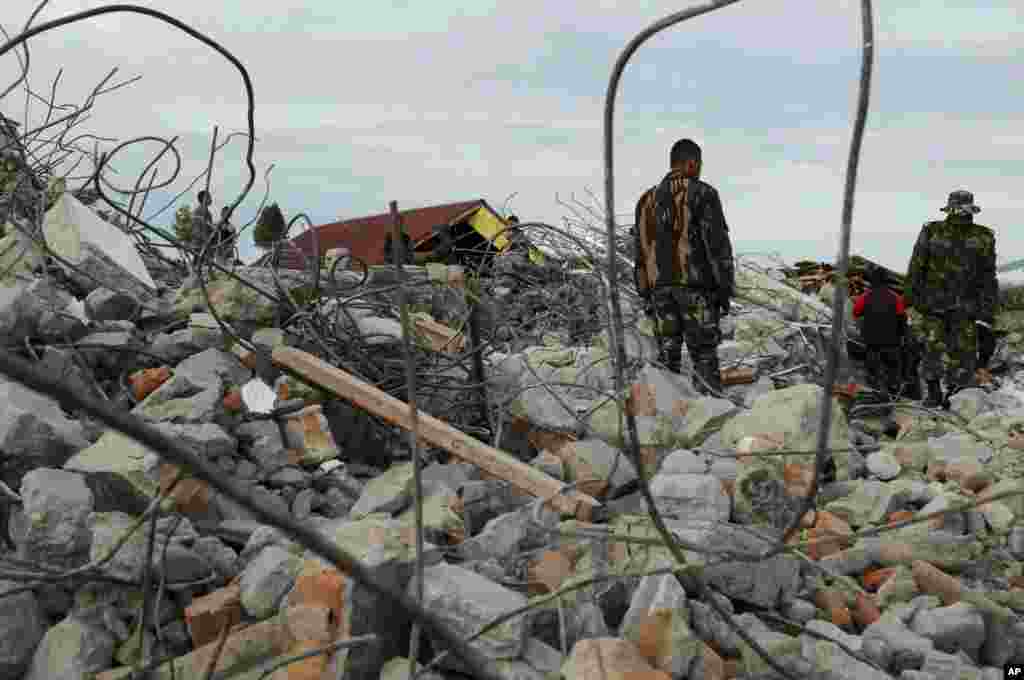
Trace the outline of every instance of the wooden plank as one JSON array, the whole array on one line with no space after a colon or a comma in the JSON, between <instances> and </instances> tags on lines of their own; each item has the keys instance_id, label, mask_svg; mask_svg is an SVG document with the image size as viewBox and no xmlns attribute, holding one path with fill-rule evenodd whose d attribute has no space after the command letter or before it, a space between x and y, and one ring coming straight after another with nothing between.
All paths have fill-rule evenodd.
<instances>
[{"instance_id":1,"label":"wooden plank","mask_svg":"<svg viewBox=\"0 0 1024 680\"><path fill-rule=\"evenodd\" d=\"M483 470L538 498L551 499L550 505L561 513L588 520L594 507L600 507L600 503L590 496L572 491L558 494L565 484L540 470L524 463L505 452L480 442L437 418L420 410L417 423L420 437L434 445L444 449L459 459L475 464ZM306 352L290 347L276 347L272 355L274 363L297 374L306 382L326 389L357 406L407 430L411 427L409 408L407 404Z\"/></svg>"}]
</instances>

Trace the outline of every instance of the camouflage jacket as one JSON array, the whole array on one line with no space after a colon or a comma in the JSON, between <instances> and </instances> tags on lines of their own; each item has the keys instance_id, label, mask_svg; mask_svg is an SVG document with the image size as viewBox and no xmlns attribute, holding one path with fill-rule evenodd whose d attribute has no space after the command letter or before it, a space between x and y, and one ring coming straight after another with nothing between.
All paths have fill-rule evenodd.
<instances>
[{"instance_id":1,"label":"camouflage jacket","mask_svg":"<svg viewBox=\"0 0 1024 680\"><path fill-rule=\"evenodd\" d=\"M995 235L989 227L972 223L947 220L929 222L924 225L915 245L904 287L905 304L927 314L941 314L955 312L969 318L990 320L994 318L998 295L996 272Z\"/></svg>"},{"instance_id":2,"label":"camouflage jacket","mask_svg":"<svg viewBox=\"0 0 1024 680\"><path fill-rule=\"evenodd\" d=\"M720 297L733 297L735 281L733 253L727 225L718 193L712 186L700 180L689 179L672 171L663 181L669 181L671 193L675 203L676 225L671 234L659 234L655 208L657 187L653 187L642 195L636 206L634 235L635 255L635 280L638 292L642 295L659 286L672 285L713 291Z\"/></svg>"}]
</instances>

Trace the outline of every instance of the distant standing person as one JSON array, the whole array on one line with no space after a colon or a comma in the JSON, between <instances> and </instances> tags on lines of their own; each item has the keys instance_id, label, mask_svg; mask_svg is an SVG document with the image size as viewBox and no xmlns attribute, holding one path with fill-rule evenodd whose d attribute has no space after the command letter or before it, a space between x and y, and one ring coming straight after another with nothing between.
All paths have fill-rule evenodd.
<instances>
[{"instance_id":1,"label":"distant standing person","mask_svg":"<svg viewBox=\"0 0 1024 680\"><path fill-rule=\"evenodd\" d=\"M233 226L230 222L230 206L222 206L220 222L217 226L218 234L216 253L219 261L225 266L231 266L235 260L235 231Z\"/></svg>"},{"instance_id":2,"label":"distant standing person","mask_svg":"<svg viewBox=\"0 0 1024 680\"><path fill-rule=\"evenodd\" d=\"M208 191L202 190L197 193L198 206L193 210L192 217L191 245L195 253L195 260L197 264L203 248L207 243L212 232L213 226L212 214L210 210L212 203L212 197Z\"/></svg>"},{"instance_id":3,"label":"distant standing person","mask_svg":"<svg viewBox=\"0 0 1024 680\"><path fill-rule=\"evenodd\" d=\"M717 189L701 180L702 156L700 146L688 138L674 143L670 153L670 170L660 183L643 194L635 207L635 281L640 296L653 308L662 361L671 371L680 372L682 346L685 341L696 375L695 386L702 392L721 393L721 380L717 350L722 338L719 324L721 315L728 314L735 287L733 253L728 228Z\"/></svg>"},{"instance_id":4,"label":"distant standing person","mask_svg":"<svg viewBox=\"0 0 1024 680\"><path fill-rule=\"evenodd\" d=\"M969 190L952 191L943 210L947 215L944 220L928 222L922 227L910 261L904 293L911 328L924 345L921 367L928 391L924 406L949 408L949 399L957 391L973 384L978 356L977 321L993 325L998 295L996 268L995 237L991 228L974 223L974 215L981 211ZM943 395L941 381L945 376L947 392Z\"/></svg>"},{"instance_id":5,"label":"distant standing person","mask_svg":"<svg viewBox=\"0 0 1024 680\"><path fill-rule=\"evenodd\" d=\"M868 270L868 282L871 288L856 299L852 312L854 319L862 319L861 337L867 349L866 364L871 388L882 394L884 401L889 402L894 395L900 394L904 375L903 364L905 356L903 344L906 332L906 316L904 299L889 287L885 269L876 266Z\"/></svg>"}]
</instances>

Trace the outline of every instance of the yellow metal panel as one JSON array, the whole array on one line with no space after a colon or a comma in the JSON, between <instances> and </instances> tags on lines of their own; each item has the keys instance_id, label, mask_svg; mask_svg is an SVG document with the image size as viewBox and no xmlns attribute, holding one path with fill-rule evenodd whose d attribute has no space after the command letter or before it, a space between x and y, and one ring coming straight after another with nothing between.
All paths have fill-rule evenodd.
<instances>
[{"instance_id":1,"label":"yellow metal panel","mask_svg":"<svg viewBox=\"0 0 1024 680\"><path fill-rule=\"evenodd\" d=\"M470 218L469 223L475 230L486 238L499 250L502 251L508 247L509 241L505 233L506 225L498 216L488 210L481 208Z\"/></svg>"}]
</instances>

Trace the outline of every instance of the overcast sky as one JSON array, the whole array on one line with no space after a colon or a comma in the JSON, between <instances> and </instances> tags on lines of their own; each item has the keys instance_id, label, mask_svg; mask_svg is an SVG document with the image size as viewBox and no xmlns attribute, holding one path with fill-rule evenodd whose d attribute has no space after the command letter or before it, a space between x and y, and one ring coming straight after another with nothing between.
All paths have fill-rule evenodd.
<instances>
[{"instance_id":1,"label":"overcast sky","mask_svg":"<svg viewBox=\"0 0 1024 680\"><path fill-rule=\"evenodd\" d=\"M483 197L500 211L508 194L518 192L507 208L522 219L560 224L569 211L557 202L603 192L602 107L611 67L625 42L651 22L695 3L640 0L341 2L334 0L136 0L171 14L218 41L246 65L255 84L257 183L240 213L250 218L264 191L263 172L273 162L271 195L288 217L305 211L317 224L386 211L390 199L407 208ZM838 247L841 200L860 62L860 4L852 0L806 1L746 0L661 33L640 49L627 68L618 97L616 125L616 198L618 210L630 215L638 195L665 174L669 147L678 138L692 137L704 146L704 178L720 190L736 251L776 251L787 259L833 259ZM1018 0L877 1L875 78L854 213L853 251L903 271L923 221L939 218L949 190L967 187L983 209L977 220L996 229L999 258L1024 255L1024 231L1013 229L1024 212L1024 90L1019 77L1024 45L1024 5ZM245 130L246 101L239 71L212 50L162 22L136 15L110 14L46 33L32 40L31 86L44 94L63 65L58 102L79 103L111 67L142 81L100 99L83 131L123 139L140 135L179 136L184 165L179 191L204 168L213 125L225 132ZM217 158L213 183L215 208L238 195L245 181L244 142L237 138ZM6 0L2 19L9 32L19 30L36 3ZM43 21L99 5L90 0L52 0L40 16ZM142 154L127 153L114 160L126 184L133 183ZM0 100L0 111L19 120L24 116L24 94ZM0 60L4 88L19 71L10 53ZM174 217L170 210L154 221L166 227ZM257 252L246 243L244 260ZM29 121L44 112L37 103Z\"/></svg>"}]
</instances>

